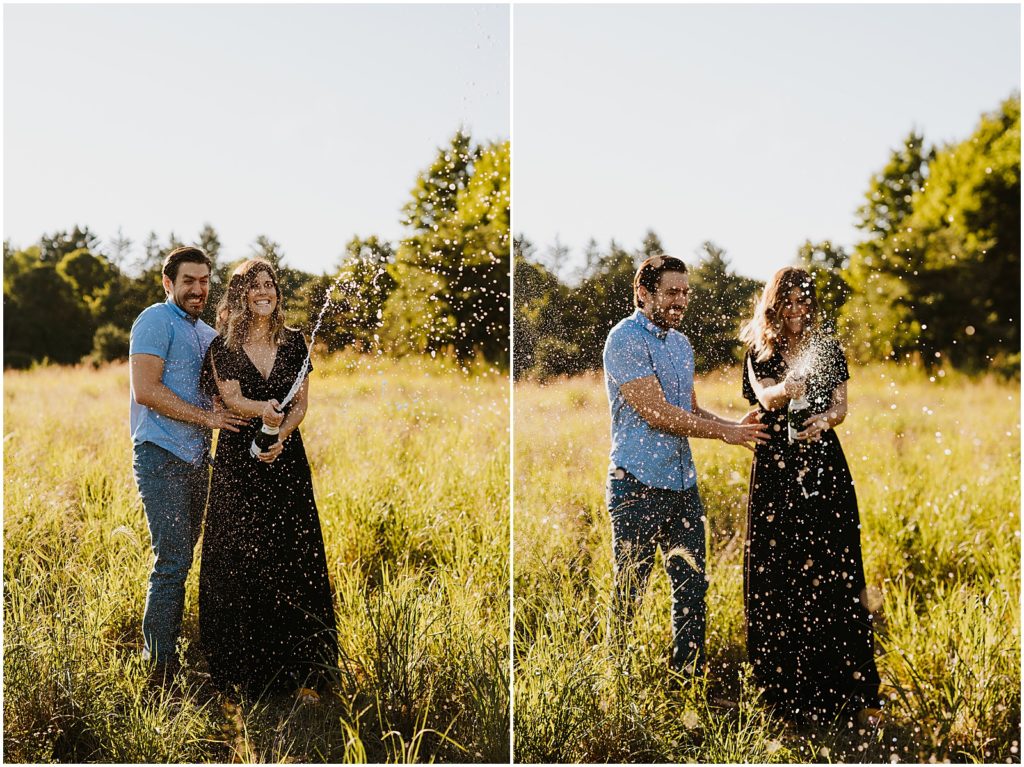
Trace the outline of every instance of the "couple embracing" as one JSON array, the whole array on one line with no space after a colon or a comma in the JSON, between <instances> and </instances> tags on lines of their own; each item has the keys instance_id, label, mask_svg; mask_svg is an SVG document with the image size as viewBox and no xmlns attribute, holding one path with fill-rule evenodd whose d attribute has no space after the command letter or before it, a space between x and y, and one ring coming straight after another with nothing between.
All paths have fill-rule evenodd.
<instances>
[{"instance_id":1,"label":"couple embracing","mask_svg":"<svg viewBox=\"0 0 1024 767\"><path fill-rule=\"evenodd\" d=\"M678 330L688 302L689 278L683 261L663 254L645 260L634 277L635 312L611 329L604 350L604 371L612 418L612 442L607 499L612 524L615 577L612 630L620 644L642 596L659 546L671 584L673 637L671 667L679 679L705 674L706 520L688 437L716 439L753 449L744 562L744 586L747 652L764 699L785 718L802 723L827 722L842 714L868 722L879 718L879 678L873 656L873 635L860 550L858 508L848 466L834 429L846 416L847 361L835 339L821 333L814 285L806 270L790 267L779 270L768 283L740 337L747 347L742 376L742 394L755 408L737 423L700 408L694 388L695 355L689 339ZM787 427L787 410L791 399L808 403L793 435Z\"/></svg>"},{"instance_id":2,"label":"couple embracing","mask_svg":"<svg viewBox=\"0 0 1024 767\"><path fill-rule=\"evenodd\" d=\"M199 590L199 635L214 686L223 692L297 691L309 699L337 673L338 646L332 596L309 466L298 428L306 412L309 385L306 377L286 408L281 406L296 380L308 371L307 348L301 333L284 326L278 277L269 261L250 259L235 269L217 310L216 331L199 318L208 299L212 262L200 248L182 247L167 254L161 275L167 301L147 307L133 324L130 343L131 423L135 476L146 513L154 555L143 619L144 659L153 664L154 677L167 682L178 669L177 648L183 613L186 581L205 516ZM249 450L263 424L278 429L277 440L261 452ZM220 429L211 478L211 430Z\"/></svg>"}]
</instances>

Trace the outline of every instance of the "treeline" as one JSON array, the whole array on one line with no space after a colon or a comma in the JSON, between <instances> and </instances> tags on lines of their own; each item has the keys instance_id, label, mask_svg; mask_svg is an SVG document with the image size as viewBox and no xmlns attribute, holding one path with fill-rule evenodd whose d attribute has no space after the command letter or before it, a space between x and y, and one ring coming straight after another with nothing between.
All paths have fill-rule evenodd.
<instances>
[{"instance_id":1,"label":"treeline","mask_svg":"<svg viewBox=\"0 0 1024 767\"><path fill-rule=\"evenodd\" d=\"M1011 376L1020 372L1020 96L1015 94L992 113L983 115L973 134L964 141L926 149L923 135L912 131L870 181L856 220L863 237L849 252L828 242L804 242L792 260L813 272L826 320L843 339L849 355L856 360L911 360L930 368L947 364L969 372L992 370ZM576 274L566 274L569 252L557 242L541 252L521 234L516 238L514 268L514 369L516 377L530 376L542 379L600 369L603 344L610 327L632 311L632 277L640 261L663 250L657 234L650 230L639 248L627 251L613 240L605 251L592 239ZM735 274L722 247L707 240L696 264L690 264L691 298L683 329L694 343L699 371L741 360L738 327L749 315L763 283Z\"/></svg>"},{"instance_id":2,"label":"treeline","mask_svg":"<svg viewBox=\"0 0 1024 767\"><path fill-rule=\"evenodd\" d=\"M265 257L278 268L288 323L309 333L326 304L316 342L334 350L350 347L366 353L450 355L465 364L474 358L504 370L508 365L510 246L510 143L475 144L468 133L459 130L418 176L400 220L409 235L396 244L375 236L354 236L344 247L334 272L319 276L290 267L280 244L261 234L251 244L249 257ZM17 248L4 241L4 366L23 367L42 361L64 364L127 358L130 326L144 308L163 299L161 264L168 251L183 244L199 245L214 259L210 296L203 318L213 325L215 309L231 272L242 259L224 260L217 230L209 223L187 243L172 233L165 242L152 232L143 244L141 256L131 259L135 243L119 234L105 243L85 226L45 235L28 248Z\"/></svg>"}]
</instances>

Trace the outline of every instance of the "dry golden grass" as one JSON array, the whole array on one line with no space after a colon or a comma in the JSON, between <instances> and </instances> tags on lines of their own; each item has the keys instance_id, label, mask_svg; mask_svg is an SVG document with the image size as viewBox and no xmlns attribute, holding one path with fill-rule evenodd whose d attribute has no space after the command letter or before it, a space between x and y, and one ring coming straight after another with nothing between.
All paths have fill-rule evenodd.
<instances>
[{"instance_id":1,"label":"dry golden grass","mask_svg":"<svg viewBox=\"0 0 1024 767\"><path fill-rule=\"evenodd\" d=\"M916 370L871 365L851 370L849 418L838 430L856 483L863 528L862 543L868 582L883 594L877 637L890 719L884 730L855 733L828 730L794 735L760 708L745 676L741 561L750 452L718 442L695 439L692 444L709 521L709 688L674 694L665 691L669 599L666 578L655 575L634 630L639 653L624 670L607 649L606 618L612 575L610 528L603 498L609 440L608 404L600 376L516 385L514 425L516 758L531 761L863 761L972 760L995 762L1020 761L1020 419L1019 384L990 379L972 380L953 375L931 380ZM700 405L723 415L739 416L746 410L736 370L724 370L697 381ZM716 707L716 697L730 698L739 708Z\"/></svg>"},{"instance_id":2,"label":"dry golden grass","mask_svg":"<svg viewBox=\"0 0 1024 767\"><path fill-rule=\"evenodd\" d=\"M9 761L203 762L243 757L255 761L506 761L508 753L508 378L485 370L468 376L444 361L421 359L396 361L351 355L315 360L309 412L302 429L311 463L337 609L346 682L338 699L298 709L281 700L247 701L238 715L226 716L203 680L204 661L197 651L196 595L198 560L188 580L183 645L186 690L176 697L147 690L139 657L141 616L151 555L144 515L131 472L127 367L49 368L5 373L4 602L4 757Z\"/></svg>"}]
</instances>

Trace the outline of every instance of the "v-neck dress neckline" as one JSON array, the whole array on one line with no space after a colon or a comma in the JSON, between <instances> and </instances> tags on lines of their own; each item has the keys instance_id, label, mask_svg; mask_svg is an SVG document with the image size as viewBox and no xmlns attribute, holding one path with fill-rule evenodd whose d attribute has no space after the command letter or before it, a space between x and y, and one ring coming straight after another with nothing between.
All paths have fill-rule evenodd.
<instances>
[{"instance_id":1,"label":"v-neck dress neckline","mask_svg":"<svg viewBox=\"0 0 1024 767\"><path fill-rule=\"evenodd\" d=\"M241 351L248 362L265 383L269 383L273 375L280 354L281 344L277 344L274 352L274 356L269 371L265 377L262 372L246 350L243 344Z\"/></svg>"}]
</instances>

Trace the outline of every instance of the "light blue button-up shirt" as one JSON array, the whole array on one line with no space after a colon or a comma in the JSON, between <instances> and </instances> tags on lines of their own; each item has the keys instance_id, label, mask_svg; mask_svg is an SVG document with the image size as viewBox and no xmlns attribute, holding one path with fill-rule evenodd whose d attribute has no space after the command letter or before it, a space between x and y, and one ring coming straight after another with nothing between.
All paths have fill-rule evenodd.
<instances>
[{"instance_id":1,"label":"light blue button-up shirt","mask_svg":"<svg viewBox=\"0 0 1024 767\"><path fill-rule=\"evenodd\" d=\"M207 349L218 333L202 320L196 320L169 299L165 303L151 305L141 313L132 326L130 338L130 354L151 354L164 360L162 383L184 401L207 410L211 407L210 399L200 390L199 383L201 369ZM193 464L199 464L210 451L211 431L201 426L170 418L140 404L130 397L130 427L133 444L149 442L167 450L183 460Z\"/></svg>"},{"instance_id":2,"label":"light blue button-up shirt","mask_svg":"<svg viewBox=\"0 0 1024 767\"><path fill-rule=\"evenodd\" d=\"M648 487L682 491L696 486L697 478L688 439L653 429L625 400L620 391L622 385L630 381L656 375L668 403L691 412L695 361L692 347L686 336L678 331L659 328L638 309L632 315L619 322L609 333L603 355L605 380L611 412L611 469L622 467Z\"/></svg>"}]
</instances>

